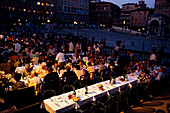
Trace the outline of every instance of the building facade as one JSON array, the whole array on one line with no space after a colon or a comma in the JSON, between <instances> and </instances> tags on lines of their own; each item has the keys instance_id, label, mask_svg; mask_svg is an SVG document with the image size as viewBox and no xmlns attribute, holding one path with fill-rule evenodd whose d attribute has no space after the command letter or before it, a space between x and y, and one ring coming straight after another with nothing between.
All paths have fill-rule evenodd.
<instances>
[{"instance_id":1,"label":"building facade","mask_svg":"<svg viewBox=\"0 0 170 113\"><path fill-rule=\"evenodd\" d=\"M170 34L170 1L168 0L155 0L155 5L154 14L149 16L148 21L148 26L147 33L150 37L158 39L169 40Z\"/></svg>"},{"instance_id":2,"label":"building facade","mask_svg":"<svg viewBox=\"0 0 170 113\"><path fill-rule=\"evenodd\" d=\"M97 2L93 3L91 1L90 6L89 10L90 8L89 19L90 23L93 24L97 25L110 27L114 24L117 24L117 19L119 19L120 14L121 10L120 7L112 3L108 2L99 2L95 3Z\"/></svg>"},{"instance_id":3,"label":"building facade","mask_svg":"<svg viewBox=\"0 0 170 113\"><path fill-rule=\"evenodd\" d=\"M139 31L146 32L147 26L147 24L148 16L153 13L152 9L147 8L145 2L142 0L140 0L138 4L132 3L123 4L122 7L122 11L120 17L120 25L122 28L129 29L137 30Z\"/></svg>"},{"instance_id":4,"label":"building facade","mask_svg":"<svg viewBox=\"0 0 170 113\"><path fill-rule=\"evenodd\" d=\"M128 4L123 4L122 6L122 10L120 16L120 27L124 28L125 29L129 29L130 27L130 21L131 11L135 9L136 9L137 4L133 3L126 3Z\"/></svg>"},{"instance_id":5,"label":"building facade","mask_svg":"<svg viewBox=\"0 0 170 113\"><path fill-rule=\"evenodd\" d=\"M155 14L160 13L164 14L170 17L170 0L155 0L155 8L154 12Z\"/></svg>"},{"instance_id":6,"label":"building facade","mask_svg":"<svg viewBox=\"0 0 170 113\"><path fill-rule=\"evenodd\" d=\"M146 31L147 27L148 16L149 16L151 11L150 10L149 8L138 8L138 9L131 11L130 20L130 25L131 29L132 29L144 32Z\"/></svg>"},{"instance_id":7,"label":"building facade","mask_svg":"<svg viewBox=\"0 0 170 113\"><path fill-rule=\"evenodd\" d=\"M1 22L6 23L12 22L10 23L14 25L18 24L20 25L26 22L41 23L43 24L48 23L73 23L74 21L88 23L89 3L89 1L87 0L0 0L0 10L1 10L0 14L0 18Z\"/></svg>"}]
</instances>

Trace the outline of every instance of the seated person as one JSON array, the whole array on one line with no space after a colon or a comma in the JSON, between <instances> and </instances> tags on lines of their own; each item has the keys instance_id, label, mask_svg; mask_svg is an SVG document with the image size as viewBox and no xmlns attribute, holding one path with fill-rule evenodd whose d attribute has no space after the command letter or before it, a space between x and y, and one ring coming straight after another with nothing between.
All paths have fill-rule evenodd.
<instances>
[{"instance_id":1,"label":"seated person","mask_svg":"<svg viewBox=\"0 0 170 113\"><path fill-rule=\"evenodd\" d=\"M59 71L59 68L58 61L55 60L53 65L52 66L53 72L55 72Z\"/></svg>"},{"instance_id":2,"label":"seated person","mask_svg":"<svg viewBox=\"0 0 170 113\"><path fill-rule=\"evenodd\" d=\"M25 66L25 70L24 68L21 73L24 74L26 75L24 76L27 76L31 74L32 68L31 69L29 64L26 64Z\"/></svg>"},{"instance_id":3,"label":"seated person","mask_svg":"<svg viewBox=\"0 0 170 113\"><path fill-rule=\"evenodd\" d=\"M85 74L84 71L85 70L81 70L79 65L76 65L75 68L76 68L75 72L77 76L77 77L80 81L80 77Z\"/></svg>"},{"instance_id":4,"label":"seated person","mask_svg":"<svg viewBox=\"0 0 170 113\"><path fill-rule=\"evenodd\" d=\"M43 62L42 61L41 66L38 67L36 71L36 74L43 74L48 73L46 64L47 63Z\"/></svg>"},{"instance_id":5,"label":"seated person","mask_svg":"<svg viewBox=\"0 0 170 113\"><path fill-rule=\"evenodd\" d=\"M76 72L71 71L69 66L65 65L67 66L65 66L66 72L64 72L61 76L61 78L66 79L66 84L73 84L73 83L77 78L76 74L74 73Z\"/></svg>"},{"instance_id":6,"label":"seated person","mask_svg":"<svg viewBox=\"0 0 170 113\"><path fill-rule=\"evenodd\" d=\"M88 64L90 61L91 65L94 65L93 58L91 57L90 56L88 61L86 61L86 66L88 66Z\"/></svg>"},{"instance_id":7,"label":"seated person","mask_svg":"<svg viewBox=\"0 0 170 113\"><path fill-rule=\"evenodd\" d=\"M99 66L98 73L102 72L101 71L106 69L106 67L103 62L99 62L101 63L97 66Z\"/></svg>"},{"instance_id":8,"label":"seated person","mask_svg":"<svg viewBox=\"0 0 170 113\"><path fill-rule=\"evenodd\" d=\"M60 86L59 81L59 77L57 72L53 72L52 68L50 66L48 69L48 73L44 78L45 85L45 89L51 89L49 88L53 87L55 91L55 87L57 88L58 87L59 89ZM50 86L51 79L52 80L57 80L54 82L56 82L54 87L52 86ZM53 83L53 85L54 85L54 84ZM56 86L56 85L57 85L58 86Z\"/></svg>"},{"instance_id":9,"label":"seated person","mask_svg":"<svg viewBox=\"0 0 170 113\"><path fill-rule=\"evenodd\" d=\"M88 73L94 73L95 71L95 67L93 66L92 65L89 61L88 63L87 66L88 64L86 71L87 69Z\"/></svg>"},{"instance_id":10,"label":"seated person","mask_svg":"<svg viewBox=\"0 0 170 113\"><path fill-rule=\"evenodd\" d=\"M13 86L12 84L13 89L17 89L20 88L25 87L25 86L24 82L20 81L21 80L21 76L23 76L19 73L16 73L14 76L14 78L12 78L11 77L10 82L12 82Z\"/></svg>"},{"instance_id":11,"label":"seated person","mask_svg":"<svg viewBox=\"0 0 170 113\"><path fill-rule=\"evenodd\" d=\"M71 71L72 69L72 60L68 60L66 65L70 67Z\"/></svg>"},{"instance_id":12,"label":"seated person","mask_svg":"<svg viewBox=\"0 0 170 113\"><path fill-rule=\"evenodd\" d=\"M95 76L95 67L93 66L92 65L89 61L88 64L86 65L88 65L86 70L90 76L90 80L92 80L93 76Z\"/></svg>"},{"instance_id":13,"label":"seated person","mask_svg":"<svg viewBox=\"0 0 170 113\"><path fill-rule=\"evenodd\" d=\"M79 59L78 64L80 66L80 70L81 69L85 68L85 66L82 62L82 60L80 60Z\"/></svg>"},{"instance_id":14,"label":"seated person","mask_svg":"<svg viewBox=\"0 0 170 113\"><path fill-rule=\"evenodd\" d=\"M35 72L33 71L31 71L31 77L29 81L29 79L27 80L28 84L29 87L35 84L38 84L42 82L40 77L37 77Z\"/></svg>"}]
</instances>

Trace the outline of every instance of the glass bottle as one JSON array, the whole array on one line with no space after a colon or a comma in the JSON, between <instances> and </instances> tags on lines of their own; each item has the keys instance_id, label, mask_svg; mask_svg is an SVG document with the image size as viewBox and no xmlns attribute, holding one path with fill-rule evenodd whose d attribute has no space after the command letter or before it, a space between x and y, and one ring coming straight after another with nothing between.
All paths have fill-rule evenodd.
<instances>
[{"instance_id":1,"label":"glass bottle","mask_svg":"<svg viewBox=\"0 0 170 113\"><path fill-rule=\"evenodd\" d=\"M88 88L86 84L85 89L85 94L89 93L88 92Z\"/></svg>"},{"instance_id":2,"label":"glass bottle","mask_svg":"<svg viewBox=\"0 0 170 113\"><path fill-rule=\"evenodd\" d=\"M73 90L73 97L76 97L76 92L74 87Z\"/></svg>"},{"instance_id":3,"label":"glass bottle","mask_svg":"<svg viewBox=\"0 0 170 113\"><path fill-rule=\"evenodd\" d=\"M113 84L116 84L116 77L114 75Z\"/></svg>"}]
</instances>

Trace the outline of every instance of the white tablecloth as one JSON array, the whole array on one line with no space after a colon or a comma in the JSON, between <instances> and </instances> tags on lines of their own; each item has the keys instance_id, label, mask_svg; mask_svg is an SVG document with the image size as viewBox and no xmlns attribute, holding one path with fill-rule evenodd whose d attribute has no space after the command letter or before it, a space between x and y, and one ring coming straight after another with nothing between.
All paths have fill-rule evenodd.
<instances>
[{"instance_id":1,"label":"white tablecloth","mask_svg":"<svg viewBox=\"0 0 170 113\"><path fill-rule=\"evenodd\" d=\"M116 78L116 84L113 84L111 85L109 80L102 82L94 84L90 86L88 86L88 94L85 95L85 88L77 89L76 92L76 97L77 95L80 99L80 101L76 102L74 102L71 98L69 101L68 95L73 93L73 91L56 96L50 98L43 101L45 108L48 112L53 113L63 112L68 111L74 108L78 108L78 107L87 103L91 101L95 101L97 97L98 98L99 98L105 95L112 94L116 93L114 92L119 92L122 88L127 87L127 85L131 84L132 85L136 84L138 79L137 80L138 74L135 74L137 75L127 77L130 79L126 82L123 82ZM103 85L104 91L101 91L97 86L97 84L101 84Z\"/></svg>"}]
</instances>

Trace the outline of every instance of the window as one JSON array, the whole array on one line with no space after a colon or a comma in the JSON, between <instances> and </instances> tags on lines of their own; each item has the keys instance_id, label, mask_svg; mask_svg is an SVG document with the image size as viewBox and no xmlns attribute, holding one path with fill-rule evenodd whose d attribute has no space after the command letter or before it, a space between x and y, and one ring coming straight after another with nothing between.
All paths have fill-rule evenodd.
<instances>
[{"instance_id":1,"label":"window","mask_svg":"<svg viewBox=\"0 0 170 113\"><path fill-rule=\"evenodd\" d=\"M41 6L44 6L44 3L41 3Z\"/></svg>"},{"instance_id":2,"label":"window","mask_svg":"<svg viewBox=\"0 0 170 113\"><path fill-rule=\"evenodd\" d=\"M54 4L51 4L51 7L54 7Z\"/></svg>"},{"instance_id":3,"label":"window","mask_svg":"<svg viewBox=\"0 0 170 113\"><path fill-rule=\"evenodd\" d=\"M46 11L46 14L49 14L49 11Z\"/></svg>"},{"instance_id":4,"label":"window","mask_svg":"<svg viewBox=\"0 0 170 113\"><path fill-rule=\"evenodd\" d=\"M34 11L33 9L33 13L36 13L35 9Z\"/></svg>"},{"instance_id":5,"label":"window","mask_svg":"<svg viewBox=\"0 0 170 113\"><path fill-rule=\"evenodd\" d=\"M11 7L9 7L9 10L11 10Z\"/></svg>"},{"instance_id":6,"label":"window","mask_svg":"<svg viewBox=\"0 0 170 113\"><path fill-rule=\"evenodd\" d=\"M31 13L31 10L28 10L28 13Z\"/></svg>"},{"instance_id":7,"label":"window","mask_svg":"<svg viewBox=\"0 0 170 113\"><path fill-rule=\"evenodd\" d=\"M137 16L135 16L135 21L137 21Z\"/></svg>"},{"instance_id":8,"label":"window","mask_svg":"<svg viewBox=\"0 0 170 113\"><path fill-rule=\"evenodd\" d=\"M12 10L14 11L15 9L13 6Z\"/></svg>"},{"instance_id":9,"label":"window","mask_svg":"<svg viewBox=\"0 0 170 113\"><path fill-rule=\"evenodd\" d=\"M40 2L37 2L37 5L40 5Z\"/></svg>"},{"instance_id":10,"label":"window","mask_svg":"<svg viewBox=\"0 0 170 113\"><path fill-rule=\"evenodd\" d=\"M54 12L51 12L51 16L53 13Z\"/></svg>"},{"instance_id":11,"label":"window","mask_svg":"<svg viewBox=\"0 0 170 113\"><path fill-rule=\"evenodd\" d=\"M23 9L24 13L26 10L27 9Z\"/></svg>"},{"instance_id":12,"label":"window","mask_svg":"<svg viewBox=\"0 0 170 113\"><path fill-rule=\"evenodd\" d=\"M49 6L48 2L47 4L46 2L46 6Z\"/></svg>"}]
</instances>

